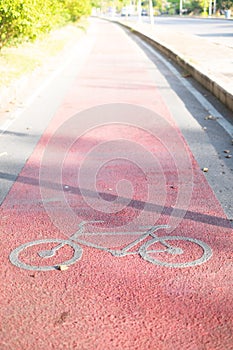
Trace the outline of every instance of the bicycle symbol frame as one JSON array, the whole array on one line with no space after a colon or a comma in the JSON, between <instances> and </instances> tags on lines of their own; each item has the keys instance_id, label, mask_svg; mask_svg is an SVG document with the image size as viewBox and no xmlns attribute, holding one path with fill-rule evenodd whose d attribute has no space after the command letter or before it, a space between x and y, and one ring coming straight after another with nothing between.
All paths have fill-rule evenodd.
<instances>
[{"instance_id":1,"label":"bicycle symbol frame","mask_svg":"<svg viewBox=\"0 0 233 350\"><path fill-rule=\"evenodd\" d=\"M103 251L108 252L116 257L123 257L129 255L139 254L144 260L156 265L167 267L178 268L191 267L203 264L212 257L212 250L206 243L198 239L180 236L165 236L159 237L154 233L161 229L169 228L169 225L160 225L147 227L147 232L140 231L138 232L119 232L118 235L123 235L130 234L141 236L121 249L111 249L80 239L79 236L85 233L85 225L102 222L100 221L84 221L79 224L79 229L68 239L45 239L24 243L12 251L9 256L11 263L17 267L28 270L43 271L57 270L59 265L64 265L68 266L73 264L77 261L81 259L83 249L79 244L97 249ZM70 246L74 252L72 258L59 264L48 266L49 265L42 266L30 265L20 260L20 253L30 247L50 243L55 243L56 245L52 248L48 250L42 250L37 253L40 257L44 259L55 256L57 251L66 245ZM202 250L202 255L195 260L184 262L170 262L164 261L154 258L154 254L159 253L163 253L173 255L182 255L184 252L182 248L176 247L169 244L169 241L186 242L199 246ZM156 243L159 243L165 248L161 249L157 249L149 248ZM100 234L109 235L117 234L112 232L106 232ZM136 250L132 251L132 249L140 244L143 243ZM93 235L97 233L88 233L88 235ZM147 240L148 236L151 238ZM146 227L141 227L145 229Z\"/></svg>"}]
</instances>

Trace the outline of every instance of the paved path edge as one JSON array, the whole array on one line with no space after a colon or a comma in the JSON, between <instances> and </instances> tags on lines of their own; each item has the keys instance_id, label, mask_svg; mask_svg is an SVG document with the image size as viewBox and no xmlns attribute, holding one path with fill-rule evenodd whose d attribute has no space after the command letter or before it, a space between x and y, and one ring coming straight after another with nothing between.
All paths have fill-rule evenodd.
<instances>
[{"instance_id":1,"label":"paved path edge","mask_svg":"<svg viewBox=\"0 0 233 350\"><path fill-rule=\"evenodd\" d=\"M216 97L226 106L233 112L233 95L222 86L199 69L185 60L179 53L174 51L167 47L165 43L158 41L148 33L144 33L130 25L120 22L116 20L110 20L111 21L127 29L132 33L136 35L144 40L164 54L173 61L183 68L197 81L209 91ZM109 20L109 19L104 18L104 19Z\"/></svg>"}]
</instances>

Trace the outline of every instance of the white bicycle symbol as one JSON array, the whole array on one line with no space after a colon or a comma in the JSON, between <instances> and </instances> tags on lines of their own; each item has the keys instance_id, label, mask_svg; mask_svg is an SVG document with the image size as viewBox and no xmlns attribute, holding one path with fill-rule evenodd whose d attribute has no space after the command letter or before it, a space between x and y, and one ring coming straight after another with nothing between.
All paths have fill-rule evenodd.
<instances>
[{"instance_id":1,"label":"white bicycle symbol","mask_svg":"<svg viewBox=\"0 0 233 350\"><path fill-rule=\"evenodd\" d=\"M83 249L79 244L95 248L110 253L116 257L123 257L128 255L137 254L141 256L145 260L155 265L177 268L191 267L203 264L211 258L212 254L211 248L205 243L198 239L180 236L167 236L159 237L154 233L161 229L169 228L169 225L160 225L149 227L146 232L134 232L133 234L141 236L121 249L116 250L97 245L93 243L81 240L78 236L85 233L85 225L93 223L97 223L102 221L84 221L79 224L79 229L68 240L60 239L45 239L29 242L21 245L12 251L9 257L12 264L20 268L37 271L47 271L57 269L59 265L63 265L68 266L73 264L81 258ZM51 244L55 243L54 247L48 250L42 250L37 253L40 258L50 258L56 255L56 252L66 245L70 246L74 252L72 258L57 265L45 266L39 266L31 265L20 260L20 253L30 247L45 244ZM185 253L183 249L173 245L169 244L169 241L182 242L190 243L201 249L202 255L190 261L185 262L163 261L153 256L163 253L165 254L165 258L172 255L172 256L181 255ZM164 248L162 249L155 249L152 246L158 243ZM139 245L142 241L146 241L135 250L132 251L133 248ZM106 232L103 234L108 235L114 234L111 232ZM119 232L118 234L126 235L126 232ZM91 235L97 233L88 233ZM146 240L149 236L150 240Z\"/></svg>"}]
</instances>

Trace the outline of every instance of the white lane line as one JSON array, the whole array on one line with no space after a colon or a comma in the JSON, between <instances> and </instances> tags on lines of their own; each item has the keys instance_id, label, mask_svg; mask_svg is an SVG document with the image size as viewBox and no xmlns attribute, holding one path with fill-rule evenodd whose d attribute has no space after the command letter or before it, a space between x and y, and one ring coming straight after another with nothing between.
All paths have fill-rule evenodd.
<instances>
[{"instance_id":1,"label":"white lane line","mask_svg":"<svg viewBox=\"0 0 233 350\"><path fill-rule=\"evenodd\" d=\"M148 44L142 41L141 40L142 45L154 55L163 62L163 63L176 77L182 83L185 88L189 90L192 94L198 101L208 112L211 116L215 117L219 125L229 134L232 139L233 137L233 125L225 119L219 111L200 93L186 80L188 79L183 78L174 66L170 63L158 53Z\"/></svg>"}]
</instances>

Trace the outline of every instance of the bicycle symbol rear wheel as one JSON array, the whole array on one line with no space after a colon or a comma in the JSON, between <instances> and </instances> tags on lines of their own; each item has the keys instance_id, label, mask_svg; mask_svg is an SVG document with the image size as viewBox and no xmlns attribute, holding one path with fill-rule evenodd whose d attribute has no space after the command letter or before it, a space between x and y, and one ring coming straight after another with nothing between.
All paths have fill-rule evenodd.
<instances>
[{"instance_id":1,"label":"bicycle symbol rear wheel","mask_svg":"<svg viewBox=\"0 0 233 350\"><path fill-rule=\"evenodd\" d=\"M143 259L147 261L156 265L160 265L160 266L177 268L192 267L197 265L201 265L210 259L212 255L212 251L210 247L205 243L198 239L179 236L167 236L163 237L157 237L150 240L143 244L139 249L139 253ZM183 249L174 247L168 241L172 242L173 241L186 242L194 244L197 248L201 248L202 251L201 256L193 260L193 258L189 261L182 261L178 262L170 261L166 261L166 259L169 255L174 257L175 255L180 256L185 253ZM151 246L159 243L165 246L165 250L157 250ZM153 257L161 253L166 257L163 259L165 260ZM171 246L168 249L167 246Z\"/></svg>"},{"instance_id":2,"label":"bicycle symbol rear wheel","mask_svg":"<svg viewBox=\"0 0 233 350\"><path fill-rule=\"evenodd\" d=\"M74 242L69 240L57 239L44 239L42 240L37 240L32 242L28 242L24 244L21 245L12 251L9 257L11 263L17 267L28 270L41 271L57 270L57 266L61 265L65 265L68 266L75 263L75 262L81 258L82 254L82 248ZM49 244L54 243L57 245L62 244L62 246L68 245L69 246L74 250L74 253L71 259L62 262L55 265L38 266L23 262L20 258L20 253L29 248L38 245L44 244L48 244L49 242Z\"/></svg>"}]
</instances>

